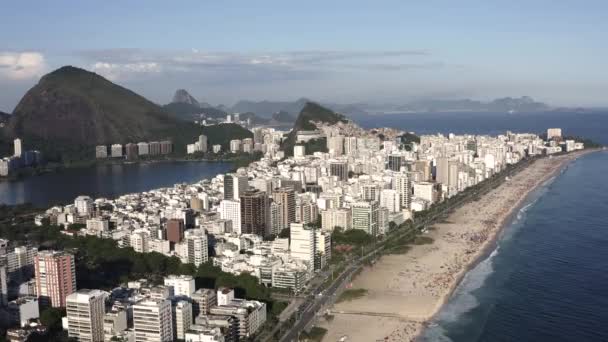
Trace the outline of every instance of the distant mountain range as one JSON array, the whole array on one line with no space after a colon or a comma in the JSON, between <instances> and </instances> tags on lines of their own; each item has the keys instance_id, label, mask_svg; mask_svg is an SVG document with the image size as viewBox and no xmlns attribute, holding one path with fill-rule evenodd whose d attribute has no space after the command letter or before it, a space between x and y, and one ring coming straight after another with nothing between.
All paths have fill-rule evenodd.
<instances>
[{"instance_id":1,"label":"distant mountain range","mask_svg":"<svg viewBox=\"0 0 608 342\"><path fill-rule=\"evenodd\" d=\"M557 111L564 112L588 112L596 109L561 107L553 107L545 103L537 101L527 95L518 98L508 97L500 98L487 102L469 99L457 99L451 100L435 99L413 100L403 104L380 104L358 103L349 104L327 103L318 103L327 108L346 115L355 120L375 114L394 113L405 113L414 112L418 113L445 112L472 112L505 113L513 112L524 113ZM292 102L286 101L240 101L232 107L223 109L234 112L252 112L261 117L267 117L281 110L295 117L301 111L307 102L314 102L306 98L302 98Z\"/></svg>"},{"instance_id":2,"label":"distant mountain range","mask_svg":"<svg viewBox=\"0 0 608 342\"><path fill-rule=\"evenodd\" d=\"M501 98L488 102L483 102L469 99L449 100L424 100L414 101L404 105L397 106L396 111L413 112L432 112L473 111L477 112L481 111L494 112L533 112L546 111L552 109L547 104L533 100L532 97L524 96L519 98L513 98L509 97Z\"/></svg>"}]
</instances>

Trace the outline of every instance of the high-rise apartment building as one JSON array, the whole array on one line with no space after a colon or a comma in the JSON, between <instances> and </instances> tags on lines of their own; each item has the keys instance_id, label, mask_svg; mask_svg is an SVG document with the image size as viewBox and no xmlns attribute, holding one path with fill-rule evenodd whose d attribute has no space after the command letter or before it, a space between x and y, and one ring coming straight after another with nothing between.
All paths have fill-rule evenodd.
<instances>
[{"instance_id":1,"label":"high-rise apartment building","mask_svg":"<svg viewBox=\"0 0 608 342\"><path fill-rule=\"evenodd\" d=\"M232 221L232 231L237 234L241 235L241 204L239 200L223 200L220 202L219 209L220 217L223 219Z\"/></svg>"},{"instance_id":2,"label":"high-rise apartment building","mask_svg":"<svg viewBox=\"0 0 608 342\"><path fill-rule=\"evenodd\" d=\"M106 294L100 290L92 290L82 289L67 296L66 301L66 308L68 328L68 337L77 341L86 342L100 342L104 341L104 325L105 303Z\"/></svg>"},{"instance_id":3,"label":"high-rise apartment building","mask_svg":"<svg viewBox=\"0 0 608 342\"><path fill-rule=\"evenodd\" d=\"M52 251L39 251L35 258L35 270L37 294L41 305L49 305L53 307L65 307L66 303L66 297L70 294L76 291L76 276L74 258L72 254L65 252Z\"/></svg>"},{"instance_id":4,"label":"high-rise apartment building","mask_svg":"<svg viewBox=\"0 0 608 342\"><path fill-rule=\"evenodd\" d=\"M198 141L199 146L199 150L202 152L207 152L208 148L208 141L207 136L203 135L200 135Z\"/></svg>"},{"instance_id":5,"label":"high-rise apartment building","mask_svg":"<svg viewBox=\"0 0 608 342\"><path fill-rule=\"evenodd\" d=\"M278 204L281 208L280 213L280 229L289 228L289 224L295 221L296 212L295 211L296 207L295 198L295 193L293 188L289 187L281 187L273 191L272 196L273 201Z\"/></svg>"},{"instance_id":6,"label":"high-rise apartment building","mask_svg":"<svg viewBox=\"0 0 608 342\"><path fill-rule=\"evenodd\" d=\"M165 299L147 299L139 302L133 306L133 320L134 338L135 342L169 342L174 340L173 331L172 306L170 301Z\"/></svg>"},{"instance_id":7,"label":"high-rise apartment building","mask_svg":"<svg viewBox=\"0 0 608 342\"><path fill-rule=\"evenodd\" d=\"M185 237L183 241L177 249L183 263L190 263L198 266L208 261L208 241L206 233L203 230L195 229L185 231Z\"/></svg>"},{"instance_id":8,"label":"high-rise apartment building","mask_svg":"<svg viewBox=\"0 0 608 342\"><path fill-rule=\"evenodd\" d=\"M184 237L184 221L177 219L171 219L167 221L166 227L167 235L167 240L174 243L178 243L182 241Z\"/></svg>"},{"instance_id":9,"label":"high-rise apartment building","mask_svg":"<svg viewBox=\"0 0 608 342\"><path fill-rule=\"evenodd\" d=\"M396 212L400 211L401 207L400 195L398 191L394 189L382 189L380 197L380 206L386 208L391 212Z\"/></svg>"},{"instance_id":10,"label":"high-rise apartment building","mask_svg":"<svg viewBox=\"0 0 608 342\"><path fill-rule=\"evenodd\" d=\"M336 176L340 181L344 181L348 180L348 164L349 163L340 161L330 162L330 175L332 176Z\"/></svg>"},{"instance_id":11,"label":"high-rise apartment building","mask_svg":"<svg viewBox=\"0 0 608 342\"><path fill-rule=\"evenodd\" d=\"M422 181L431 181L432 179L432 172L431 161L429 160L418 160L414 162L414 170L422 173Z\"/></svg>"},{"instance_id":12,"label":"high-rise apartment building","mask_svg":"<svg viewBox=\"0 0 608 342\"><path fill-rule=\"evenodd\" d=\"M437 183L441 183L447 186L449 183L449 159L444 157L440 157L436 159L436 174L435 178Z\"/></svg>"},{"instance_id":13,"label":"high-rise apartment building","mask_svg":"<svg viewBox=\"0 0 608 342\"><path fill-rule=\"evenodd\" d=\"M74 202L74 205L78 214L82 216L88 216L93 214L94 202L92 198L88 196L77 196Z\"/></svg>"},{"instance_id":14,"label":"high-rise apartment building","mask_svg":"<svg viewBox=\"0 0 608 342\"><path fill-rule=\"evenodd\" d=\"M246 191L241 197L241 233L246 234L255 234L261 236L265 236L270 234L270 223L269 202L266 193L256 189L254 190Z\"/></svg>"},{"instance_id":15,"label":"high-rise apartment building","mask_svg":"<svg viewBox=\"0 0 608 342\"><path fill-rule=\"evenodd\" d=\"M359 229L363 230L369 234L373 236L377 236L379 231L378 220L378 212L379 206L377 201L360 201L352 204L352 229Z\"/></svg>"},{"instance_id":16,"label":"high-rise apartment building","mask_svg":"<svg viewBox=\"0 0 608 342\"><path fill-rule=\"evenodd\" d=\"M411 177L409 173L403 172L394 175L393 182L393 189L399 193L400 203L401 209L410 209L411 203L412 192L411 181Z\"/></svg>"},{"instance_id":17,"label":"high-rise apartment building","mask_svg":"<svg viewBox=\"0 0 608 342\"><path fill-rule=\"evenodd\" d=\"M404 161L404 157L400 155L390 155L389 154L388 159L387 169L397 172L399 172L400 171Z\"/></svg>"},{"instance_id":18,"label":"high-rise apartment building","mask_svg":"<svg viewBox=\"0 0 608 342\"><path fill-rule=\"evenodd\" d=\"M363 200L369 201L374 200L379 201L380 199L380 186L377 184L362 184L361 187L361 192Z\"/></svg>"},{"instance_id":19,"label":"high-rise apartment building","mask_svg":"<svg viewBox=\"0 0 608 342\"><path fill-rule=\"evenodd\" d=\"M15 139L14 140L14 156L21 157L23 153L22 143L21 139L17 138Z\"/></svg>"},{"instance_id":20,"label":"high-rise apartment building","mask_svg":"<svg viewBox=\"0 0 608 342\"><path fill-rule=\"evenodd\" d=\"M350 209L344 208L332 208L325 210L321 211L322 229L328 231L333 231L335 227L339 227L345 230L352 228L352 213Z\"/></svg>"},{"instance_id":21,"label":"high-rise apartment building","mask_svg":"<svg viewBox=\"0 0 608 342\"><path fill-rule=\"evenodd\" d=\"M315 248L315 232L314 228L308 227L304 224L300 223L290 223L290 253L291 257L308 263L311 267L314 266Z\"/></svg>"},{"instance_id":22,"label":"high-rise apartment building","mask_svg":"<svg viewBox=\"0 0 608 342\"><path fill-rule=\"evenodd\" d=\"M180 300L173 306L172 310L175 336L177 340L184 340L186 332L190 329L193 321L192 304L185 300Z\"/></svg>"},{"instance_id":23,"label":"high-rise apartment building","mask_svg":"<svg viewBox=\"0 0 608 342\"><path fill-rule=\"evenodd\" d=\"M243 193L249 188L248 182L248 177L245 175L229 174L224 175L224 199L229 200L238 200Z\"/></svg>"}]
</instances>

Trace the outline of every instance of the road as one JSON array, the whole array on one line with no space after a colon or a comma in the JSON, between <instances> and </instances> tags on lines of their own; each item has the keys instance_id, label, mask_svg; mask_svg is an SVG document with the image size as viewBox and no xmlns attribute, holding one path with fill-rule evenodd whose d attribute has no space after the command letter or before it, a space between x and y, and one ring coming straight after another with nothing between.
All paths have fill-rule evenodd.
<instances>
[{"instance_id":1,"label":"road","mask_svg":"<svg viewBox=\"0 0 608 342\"><path fill-rule=\"evenodd\" d=\"M350 281L357 270L363 265L363 261L374 254L378 253L389 239L397 239L412 232L407 230L402 230L393 235L387 236L387 238L377 244L377 246L366 254L352 260L342 273L336 278L328 288L324 290L322 295L319 294L321 284L311 291L310 301L304 302L299 309L299 314L293 327L279 340L282 342L290 342L297 341L300 333L307 328L314 318L317 313L327 304L332 304L336 297L336 292L344 287ZM487 193L502 183L506 177L510 177L524 168L534 161L534 159L526 159L515 165L507 171L493 177L480 184L479 188L474 190L462 192L460 198L444 208L431 217L415 224L415 229L421 230L433 223L438 219L448 214L453 210L468 202L478 196ZM327 272L320 275L324 280L327 276Z\"/></svg>"}]
</instances>

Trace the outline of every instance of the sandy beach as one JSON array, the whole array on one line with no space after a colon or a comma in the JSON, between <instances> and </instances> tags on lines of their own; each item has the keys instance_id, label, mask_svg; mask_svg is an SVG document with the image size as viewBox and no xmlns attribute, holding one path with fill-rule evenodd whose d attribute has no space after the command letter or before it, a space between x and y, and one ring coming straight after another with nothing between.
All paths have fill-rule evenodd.
<instances>
[{"instance_id":1,"label":"sandy beach","mask_svg":"<svg viewBox=\"0 0 608 342\"><path fill-rule=\"evenodd\" d=\"M362 298L337 304L331 309L334 317L329 323L321 319L318 325L329 330L322 341L332 342L346 336L348 342L393 341L413 341L421 333L425 323L437 313L469 269L480 257L486 255L488 248L494 248L496 238L513 211L519 208L529 193L550 178L569 162L587 152L587 151L538 160L475 202L468 203L456 210L443 222L435 224L433 229L426 235L435 239L431 245L415 245L405 254L386 255L372 266L366 267L354 281L352 287L365 289L369 292Z\"/></svg>"}]
</instances>

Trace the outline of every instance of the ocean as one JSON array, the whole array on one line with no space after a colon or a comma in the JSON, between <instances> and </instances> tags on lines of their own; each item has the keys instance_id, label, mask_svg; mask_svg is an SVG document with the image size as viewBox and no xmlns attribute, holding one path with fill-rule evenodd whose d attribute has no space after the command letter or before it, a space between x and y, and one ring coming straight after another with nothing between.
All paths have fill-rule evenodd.
<instances>
[{"instance_id":1,"label":"ocean","mask_svg":"<svg viewBox=\"0 0 608 342\"><path fill-rule=\"evenodd\" d=\"M546 133L547 128L558 127L563 129L563 134L581 136L608 145L608 111L606 112L572 113L562 112L522 113L509 114L505 113L468 113L464 112L438 113L417 113L372 115L354 120L362 126L367 128L380 127L392 127L414 132L418 134L452 133L459 134L484 134L495 135L502 134L509 130L515 132L538 133Z\"/></svg>"},{"instance_id":2,"label":"ocean","mask_svg":"<svg viewBox=\"0 0 608 342\"><path fill-rule=\"evenodd\" d=\"M531 194L522 208L512 216L512 220L502 232L493 251L479 262L464 278L450 299L425 331L421 341L485 341L489 342L504 341L608 341L608 232L608 182L604 179L608 171L608 152L597 152L582 157L570 164L559 174Z\"/></svg>"}]
</instances>

